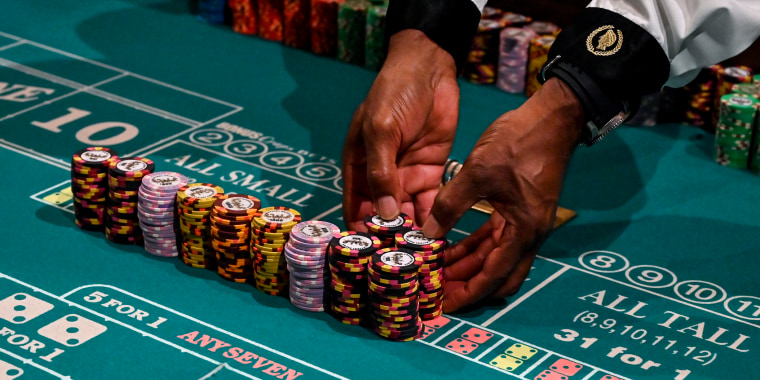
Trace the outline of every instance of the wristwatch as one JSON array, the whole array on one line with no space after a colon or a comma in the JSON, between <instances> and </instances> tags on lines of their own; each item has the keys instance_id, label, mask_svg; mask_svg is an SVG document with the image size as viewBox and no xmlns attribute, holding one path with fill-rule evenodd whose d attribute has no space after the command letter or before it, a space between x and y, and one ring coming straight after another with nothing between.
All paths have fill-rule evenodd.
<instances>
[{"instance_id":1,"label":"wristwatch","mask_svg":"<svg viewBox=\"0 0 760 380\"><path fill-rule=\"evenodd\" d=\"M583 106L587 120L581 136L581 144L588 146L593 145L635 114L640 104L640 98L636 97L624 100L612 98L598 85L596 81L579 67L557 55L543 67L539 74L539 81L543 83L550 78L557 77L570 87Z\"/></svg>"}]
</instances>

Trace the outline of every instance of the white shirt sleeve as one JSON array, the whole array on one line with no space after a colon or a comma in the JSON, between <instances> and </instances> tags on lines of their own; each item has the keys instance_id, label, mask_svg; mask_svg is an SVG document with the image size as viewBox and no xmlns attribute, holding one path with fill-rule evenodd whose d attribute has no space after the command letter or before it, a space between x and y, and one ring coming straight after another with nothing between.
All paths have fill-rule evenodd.
<instances>
[{"instance_id":1,"label":"white shirt sleeve","mask_svg":"<svg viewBox=\"0 0 760 380\"><path fill-rule=\"evenodd\" d=\"M647 30L661 45L671 64L669 77L666 86L681 87L693 79L701 68L709 66L739 54L753 43L760 35L760 0L592 0L588 6L607 9L623 16ZM472 0L477 5L477 0Z\"/></svg>"},{"instance_id":2,"label":"white shirt sleeve","mask_svg":"<svg viewBox=\"0 0 760 380\"><path fill-rule=\"evenodd\" d=\"M480 12L482 13L485 6L488 0L471 0L477 7Z\"/></svg>"}]
</instances>

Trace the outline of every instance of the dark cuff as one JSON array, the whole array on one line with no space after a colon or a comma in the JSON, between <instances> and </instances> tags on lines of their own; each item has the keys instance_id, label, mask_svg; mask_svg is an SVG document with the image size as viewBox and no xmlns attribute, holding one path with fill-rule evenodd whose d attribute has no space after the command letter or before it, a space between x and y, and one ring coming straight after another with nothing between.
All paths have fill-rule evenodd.
<instances>
[{"instance_id":1,"label":"dark cuff","mask_svg":"<svg viewBox=\"0 0 760 380\"><path fill-rule=\"evenodd\" d=\"M390 0L386 18L386 40L399 31L407 29L414 29L422 31L433 41L452 55L456 63L457 71L461 72L480 20L480 13L475 4L470 0Z\"/></svg>"},{"instance_id":2,"label":"dark cuff","mask_svg":"<svg viewBox=\"0 0 760 380\"><path fill-rule=\"evenodd\" d=\"M550 51L548 61L560 54L563 61L571 62L593 78L599 87L610 97L622 100L636 98L659 90L669 76L670 63L660 44L643 28L622 16L609 10L598 8L586 8L576 20L559 34Z\"/></svg>"}]
</instances>

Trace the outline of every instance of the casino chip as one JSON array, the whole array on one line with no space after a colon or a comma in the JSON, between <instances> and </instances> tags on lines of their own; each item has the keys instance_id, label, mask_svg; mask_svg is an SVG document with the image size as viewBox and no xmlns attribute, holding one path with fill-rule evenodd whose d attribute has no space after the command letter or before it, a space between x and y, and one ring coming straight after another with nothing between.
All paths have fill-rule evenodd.
<instances>
[{"instance_id":1,"label":"casino chip","mask_svg":"<svg viewBox=\"0 0 760 380\"><path fill-rule=\"evenodd\" d=\"M364 45L364 64L366 68L377 71L381 68L386 56L385 39L385 28L388 2L373 3L369 5L367 10L366 31Z\"/></svg>"},{"instance_id":2,"label":"casino chip","mask_svg":"<svg viewBox=\"0 0 760 380\"><path fill-rule=\"evenodd\" d=\"M285 245L294 226L301 222L301 216L299 212L286 206L261 208L254 216L251 223L251 235L250 254L253 261L254 273L254 278L257 289L271 295L278 295L283 294L288 291L289 277L287 270L287 262L283 253Z\"/></svg>"},{"instance_id":3,"label":"casino chip","mask_svg":"<svg viewBox=\"0 0 760 380\"><path fill-rule=\"evenodd\" d=\"M364 222L371 234L377 236L381 241L381 248L395 247L395 234L406 229L413 227L414 223L413 219L402 212L399 216L392 220L384 220L378 215L369 215L365 217Z\"/></svg>"},{"instance_id":4,"label":"casino chip","mask_svg":"<svg viewBox=\"0 0 760 380\"><path fill-rule=\"evenodd\" d=\"M342 61L349 63L360 65L364 65L364 42L366 34L367 10L369 2L365 0L345 0L339 5L338 12L338 21L337 58Z\"/></svg>"},{"instance_id":5,"label":"casino chip","mask_svg":"<svg viewBox=\"0 0 760 380\"><path fill-rule=\"evenodd\" d=\"M369 320L377 334L387 339L397 341L408 341L420 336L423 328L420 316L419 302L420 298L418 272L423 264L422 257L413 251L401 248L386 248L377 251L371 257L367 272L369 276Z\"/></svg>"},{"instance_id":6,"label":"casino chip","mask_svg":"<svg viewBox=\"0 0 760 380\"><path fill-rule=\"evenodd\" d=\"M715 134L715 160L721 165L739 168L748 168L750 161L753 129L760 104L760 100L752 96L743 94L730 94L722 97L720 101L720 115Z\"/></svg>"},{"instance_id":7,"label":"casino chip","mask_svg":"<svg viewBox=\"0 0 760 380\"><path fill-rule=\"evenodd\" d=\"M104 219L107 200L108 184L108 169L111 163L118 159L116 152L106 147L89 147L80 150L73 154L71 162L71 187L73 198L76 224L82 229L96 231L104 231L105 225Z\"/></svg>"},{"instance_id":8,"label":"casino chip","mask_svg":"<svg viewBox=\"0 0 760 380\"><path fill-rule=\"evenodd\" d=\"M145 176L138 191L138 213L139 225L142 230L145 250L153 255L167 257L174 257L179 256L177 234L178 230L175 221L175 200L178 189L188 184L188 178L181 174L173 172L163 171L151 173Z\"/></svg>"},{"instance_id":9,"label":"casino chip","mask_svg":"<svg viewBox=\"0 0 760 380\"><path fill-rule=\"evenodd\" d=\"M465 79L473 83L484 84L490 84L496 82L498 56L499 54L499 36L502 26L499 21L486 18L482 18L480 22L464 67L463 75Z\"/></svg>"},{"instance_id":10,"label":"casino chip","mask_svg":"<svg viewBox=\"0 0 760 380\"><path fill-rule=\"evenodd\" d=\"M538 36L532 29L524 28L512 28L504 28L500 33L500 47L498 66L497 87L509 93L523 93L525 89L528 59L528 54L531 41Z\"/></svg>"},{"instance_id":11,"label":"casino chip","mask_svg":"<svg viewBox=\"0 0 760 380\"><path fill-rule=\"evenodd\" d=\"M367 267L371 257L381 246L381 241L377 237L367 233L352 231L348 231L334 235L328 246L328 261L331 274L330 291L330 310L336 319L346 324L357 325L363 322L365 318L368 294Z\"/></svg>"},{"instance_id":12,"label":"casino chip","mask_svg":"<svg viewBox=\"0 0 760 380\"><path fill-rule=\"evenodd\" d=\"M284 248L283 254L288 264L288 269L290 273L290 287L289 295L292 304L298 308L309 311L319 312L324 311L325 299L325 291L328 287L331 276L327 262L327 248L334 235L339 234L341 230L333 224L321 221L305 221L294 226L290 233L290 237Z\"/></svg>"},{"instance_id":13,"label":"casino chip","mask_svg":"<svg viewBox=\"0 0 760 380\"><path fill-rule=\"evenodd\" d=\"M751 83L752 81L752 73L751 68L744 66L737 66L727 67L717 66L716 75L716 83L714 93L714 109L712 121L713 121L712 125L717 127L721 115L719 111L721 110L722 97L730 93L734 84Z\"/></svg>"},{"instance_id":14,"label":"casino chip","mask_svg":"<svg viewBox=\"0 0 760 380\"><path fill-rule=\"evenodd\" d=\"M218 198L224 195L224 190L217 185L206 183L193 183L181 187L177 192L176 197L179 226L182 234L182 258L184 263L195 268L215 268L216 262L216 254L211 243L212 239L210 233L210 214L213 207Z\"/></svg>"},{"instance_id":15,"label":"casino chip","mask_svg":"<svg viewBox=\"0 0 760 380\"><path fill-rule=\"evenodd\" d=\"M108 196L105 220L105 233L108 239L118 244L141 244L143 240L142 230L139 224L138 207L139 197L138 193L144 177L154 172L155 165L150 159L139 157L117 158L110 164L108 172Z\"/></svg>"},{"instance_id":16,"label":"casino chip","mask_svg":"<svg viewBox=\"0 0 760 380\"><path fill-rule=\"evenodd\" d=\"M210 232L212 240L212 246L216 253L217 265L217 270L220 276L235 282L245 282L253 276L253 264L249 253L250 247L250 225L255 214L261 207L261 202L258 198L248 195L233 194L220 196L215 202L210 215Z\"/></svg>"},{"instance_id":17,"label":"casino chip","mask_svg":"<svg viewBox=\"0 0 760 380\"><path fill-rule=\"evenodd\" d=\"M526 96L530 97L542 87L538 80L538 75L541 69L547 60L549 51L555 40L555 36L539 36L531 41L529 52L529 56L526 83Z\"/></svg>"},{"instance_id":18,"label":"casino chip","mask_svg":"<svg viewBox=\"0 0 760 380\"><path fill-rule=\"evenodd\" d=\"M338 24L337 20L338 14L338 8L342 0L313 0L311 4L311 13L310 17L311 29L311 48L313 53L324 56L335 57L337 53L337 46Z\"/></svg>"},{"instance_id":19,"label":"casino chip","mask_svg":"<svg viewBox=\"0 0 760 380\"><path fill-rule=\"evenodd\" d=\"M395 239L397 247L401 249L408 249L421 257L422 261L418 270L420 286L419 289L419 306L420 318L424 321L434 319L442 314L442 304L445 280L443 276L444 254L447 242L442 239L434 239L428 238L418 229L411 229L396 234Z\"/></svg>"}]
</instances>

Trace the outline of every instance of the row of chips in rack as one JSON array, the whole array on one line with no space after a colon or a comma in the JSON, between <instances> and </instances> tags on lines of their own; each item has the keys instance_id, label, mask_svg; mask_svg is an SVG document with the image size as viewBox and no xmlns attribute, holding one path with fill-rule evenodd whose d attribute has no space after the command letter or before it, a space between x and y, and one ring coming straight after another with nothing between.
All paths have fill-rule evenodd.
<instances>
[{"instance_id":1,"label":"row of chips in rack","mask_svg":"<svg viewBox=\"0 0 760 380\"><path fill-rule=\"evenodd\" d=\"M254 196L239 194L226 194L217 198L211 211L210 218L210 233L212 240L212 247L216 255L217 271L220 276L234 282L246 282L252 278L253 272L253 264L249 253L251 237L250 233L252 220L261 207L261 201Z\"/></svg>"},{"instance_id":2,"label":"row of chips in rack","mask_svg":"<svg viewBox=\"0 0 760 380\"><path fill-rule=\"evenodd\" d=\"M155 171L155 163L147 158L139 157L117 158L109 167L108 174L108 195L106 213L104 220L106 237L113 242L121 244L142 244L143 240L142 230L139 224L138 206L139 198L138 193L144 177Z\"/></svg>"},{"instance_id":3,"label":"row of chips in rack","mask_svg":"<svg viewBox=\"0 0 760 380\"><path fill-rule=\"evenodd\" d=\"M340 230L337 226L331 223L322 221L303 221L294 226L284 249L283 254L287 262L287 268L290 274L289 297L292 304L299 309L316 312L325 311L324 307L326 303L325 293L328 288L331 275L327 261L327 248L334 235L339 234Z\"/></svg>"},{"instance_id":4,"label":"row of chips in rack","mask_svg":"<svg viewBox=\"0 0 760 380\"><path fill-rule=\"evenodd\" d=\"M253 261L255 286L260 290L271 295L283 295L288 291L289 277L287 270L287 264L283 252L291 231L294 226L301 222L301 214L296 210L282 206L261 208L255 215L251 224L251 235L250 254Z\"/></svg>"},{"instance_id":5,"label":"row of chips in rack","mask_svg":"<svg viewBox=\"0 0 760 380\"><path fill-rule=\"evenodd\" d=\"M367 272L369 280L368 284L369 292L369 321L375 332L386 339L398 341L408 341L420 336L423 327L419 311L419 270L422 263L422 256L412 251L401 248L384 248L374 253L371 257Z\"/></svg>"},{"instance_id":6,"label":"row of chips in rack","mask_svg":"<svg viewBox=\"0 0 760 380\"><path fill-rule=\"evenodd\" d=\"M213 207L218 198L225 194L223 188L209 183L191 183L180 188L176 195L176 202L179 226L182 237L182 259L184 263L193 267L213 269L216 264L216 253L211 246L210 223L210 215Z\"/></svg>"},{"instance_id":7,"label":"row of chips in rack","mask_svg":"<svg viewBox=\"0 0 760 380\"><path fill-rule=\"evenodd\" d=\"M149 174L144 177L138 192L138 213L139 225L142 230L145 250L153 255L167 257L174 257L179 256L177 234L177 215L175 210L176 196L179 189L187 185L189 180L186 176L175 172L162 171Z\"/></svg>"},{"instance_id":8,"label":"row of chips in rack","mask_svg":"<svg viewBox=\"0 0 760 380\"><path fill-rule=\"evenodd\" d=\"M118 159L117 152L105 147L87 147L73 154L71 162L71 186L76 223L81 229L96 231L104 231L104 220L108 189L108 172L110 165Z\"/></svg>"},{"instance_id":9,"label":"row of chips in rack","mask_svg":"<svg viewBox=\"0 0 760 380\"><path fill-rule=\"evenodd\" d=\"M337 320L345 324L358 325L365 320L368 294L368 281L367 266L371 257L381 246L381 239L368 233L353 231L346 231L336 235L329 244L328 255L329 268L331 273L330 292L330 310Z\"/></svg>"}]
</instances>

